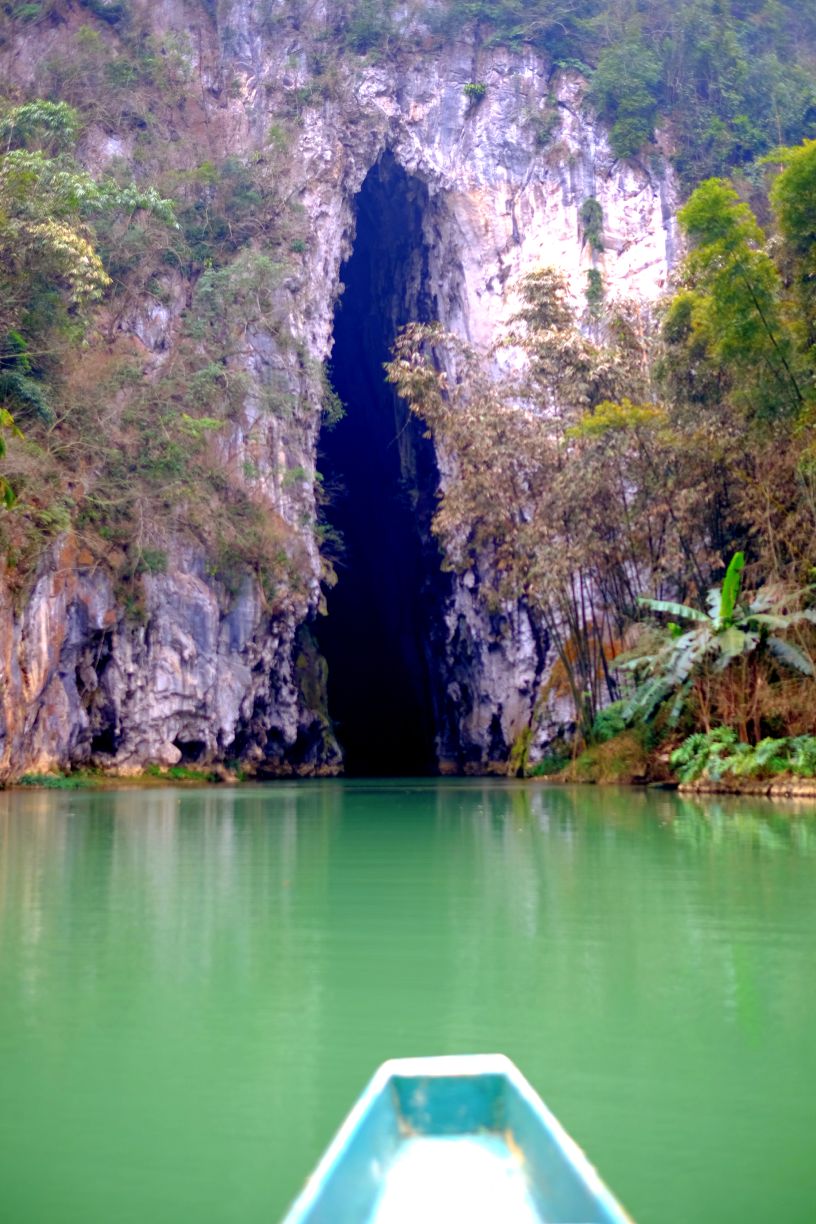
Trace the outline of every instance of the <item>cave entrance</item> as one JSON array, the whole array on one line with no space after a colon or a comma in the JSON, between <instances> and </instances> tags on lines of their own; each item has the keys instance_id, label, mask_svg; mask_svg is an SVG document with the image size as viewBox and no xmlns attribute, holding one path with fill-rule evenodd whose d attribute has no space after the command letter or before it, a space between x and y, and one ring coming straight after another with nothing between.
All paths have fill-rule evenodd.
<instances>
[{"instance_id":1,"label":"cave entrance","mask_svg":"<svg viewBox=\"0 0 816 1224\"><path fill-rule=\"evenodd\" d=\"M320 647L328 663L328 705L349 775L418 774L436 772L438 639L446 587L438 548L429 530L439 478L432 444L385 380L383 368L398 330L408 321L429 321L435 314L428 288L428 249L422 226L428 203L427 187L404 171L387 152L368 174L356 200L356 235L353 251L340 272L345 289L335 311L331 369L333 385L347 409L344 418L321 438L320 465L330 496L328 517L344 541L336 586L328 595L328 613L316 629Z\"/></svg>"}]
</instances>

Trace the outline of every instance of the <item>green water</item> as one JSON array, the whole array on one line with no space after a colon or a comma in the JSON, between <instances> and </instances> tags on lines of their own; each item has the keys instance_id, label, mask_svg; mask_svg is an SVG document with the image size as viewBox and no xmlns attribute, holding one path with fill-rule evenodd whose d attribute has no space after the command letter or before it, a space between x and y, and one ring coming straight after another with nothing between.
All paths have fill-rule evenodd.
<instances>
[{"instance_id":1,"label":"green water","mask_svg":"<svg viewBox=\"0 0 816 1224\"><path fill-rule=\"evenodd\" d=\"M0 795L0 1220L7 1224L277 1221L375 1066L389 1055L503 1051L515 1060L640 1222L811 1221L816 1217L816 816L753 802L700 804L667 795L475 782L327 783L200 791L35 792Z\"/></svg>"}]
</instances>

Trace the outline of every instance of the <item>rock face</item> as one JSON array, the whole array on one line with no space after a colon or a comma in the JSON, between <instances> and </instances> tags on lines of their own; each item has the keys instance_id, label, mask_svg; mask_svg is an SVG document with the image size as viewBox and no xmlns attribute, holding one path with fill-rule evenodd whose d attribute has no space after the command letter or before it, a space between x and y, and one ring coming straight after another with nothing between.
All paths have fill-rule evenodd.
<instances>
[{"instance_id":1,"label":"rock face","mask_svg":"<svg viewBox=\"0 0 816 1224\"><path fill-rule=\"evenodd\" d=\"M263 609L258 590L249 582L227 606L191 556L174 576L157 575L146 578L145 607L141 624L123 617L107 574L89 566L70 540L62 540L43 561L42 574L21 613L15 614L6 598L2 607L2 699L3 757L0 766L7 777L23 772L44 772L58 764L115 764L117 773L138 773L148 762L166 766L235 760L272 774L330 772L340 765L320 709L310 710L297 671L308 658L308 644L299 640L297 614L271 617Z\"/></svg>"},{"instance_id":2,"label":"rock face","mask_svg":"<svg viewBox=\"0 0 816 1224\"><path fill-rule=\"evenodd\" d=\"M529 53L479 49L470 38L441 48L417 32L416 49L375 65L351 55L341 59L330 93L302 109L287 161L292 194L307 232L298 272L281 284L276 301L277 318L254 320L234 361L246 377L245 402L221 442L225 470L298 534L299 592L271 607L249 574L231 593L212 576L202 551L169 534L167 573L144 575L141 607L128 615L105 569L88 565L70 533L51 546L22 605L3 595L0 755L2 777L90 762L126 773L154 763L238 761L263 773L336 772L342 763L325 706L325 672L307 628L320 605L320 555L309 523L315 522L315 460L320 424L319 364L329 356L341 265L353 248L356 195L370 170L387 151L421 187L426 260L422 290L445 327L485 349L501 335L517 307L518 278L546 264L561 268L580 302L593 259L578 215L587 198L599 201L606 249L598 262L609 294L652 300L662 292L676 253L675 192L668 166L627 165L613 159L605 132L581 103L582 82ZM481 772L503 768L513 743L525 730L551 660L546 636L522 608L487 614L473 580L451 579L438 612L437 753L442 770ZM249 157L264 147L270 124L312 83L307 37L288 26L269 29L268 6L235 0L217 28L203 25L191 44L205 99L229 152ZM183 284L162 304L139 302L117 324L141 345L147 369L159 367L173 349L186 298ZM35 79L37 58L48 54L48 39L35 49L24 33L5 56L10 74ZM190 18L183 5L167 0L144 9L155 29L185 28ZM122 140L88 140L87 160L95 166L129 154ZM260 403L273 390L299 406L289 416L262 414ZM556 707L537 733L539 750L566 715ZM484 97L473 102L463 91L468 81L485 84ZM306 475L293 484L280 475L297 467ZM297 346L280 343L281 320ZM226 77L234 83L226 93L215 81Z\"/></svg>"}]
</instances>

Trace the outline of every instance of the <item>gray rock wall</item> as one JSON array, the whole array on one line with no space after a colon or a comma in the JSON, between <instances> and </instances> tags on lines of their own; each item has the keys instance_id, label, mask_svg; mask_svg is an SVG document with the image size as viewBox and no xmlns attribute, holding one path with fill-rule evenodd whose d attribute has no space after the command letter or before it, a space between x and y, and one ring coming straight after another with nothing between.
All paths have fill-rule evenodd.
<instances>
[{"instance_id":1,"label":"gray rock wall","mask_svg":"<svg viewBox=\"0 0 816 1224\"><path fill-rule=\"evenodd\" d=\"M320 606L320 560L315 534L315 456L320 425L320 363L331 354L332 311L339 290L339 269L354 242L354 198L371 166L387 148L429 193L424 222L430 255L427 285L442 324L485 350L507 329L518 304L516 285L523 275L543 265L557 265L581 302L591 253L581 238L580 205L591 195L600 201L604 217L605 250L600 262L608 293L654 300L664 288L676 250L675 191L667 165L639 166L615 161L604 130L583 107L581 81L568 73L553 78L551 65L529 52L481 50L468 40L440 48L417 32L416 49L369 65L351 54L341 60L329 95L303 108L287 158L289 200L301 215L308 235L300 265L277 290L274 317L255 319L230 363L247 378L243 410L229 424L219 444L228 478L248 489L298 536L299 593L270 608L249 574L238 594L229 594L209 574L206 557L191 544L168 535L167 574L146 575L139 618L128 617L104 568L88 567L70 534L42 557L38 579L20 607L7 590L0 599L4 643L0 660L0 775L9 776L90 761L126 773L151 762L238 760L267 773L336 771L340 760L321 695L320 661L304 646L303 628ZM546 637L523 608L487 613L472 580L457 580L449 605L439 611L444 622L446 709L438 730L439 763L445 770L501 769L514 740L528 725L550 661ZM310 83L308 35L289 28L283 38L248 0L221 7L218 28L200 20L200 8L166 0L143 9L157 29L186 29L198 12L192 41L204 106L227 152L249 156L263 149L269 125L289 104L294 92ZM116 325L143 349L147 377L162 367L174 347L190 288L181 282L167 296L169 305L137 301ZM38 48L22 36L3 52L7 72L19 81L36 80L38 57L44 58L56 33L42 36ZM89 164L128 155L127 141L92 133L85 148ZM296 409L276 416L262 410L270 391L288 396ZM539 749L567 715L556 707L540 729ZM462 91L469 80L487 85L484 99L474 105ZM555 106L558 120L542 145L542 124ZM296 485L283 475L294 466L306 473ZM448 464L438 455L443 483Z\"/></svg>"},{"instance_id":2,"label":"gray rock wall","mask_svg":"<svg viewBox=\"0 0 816 1224\"><path fill-rule=\"evenodd\" d=\"M272 774L335 772L341 761L326 721L314 663L309 658L311 692L305 692L298 672L309 649L297 632L306 612L305 605L270 615L249 579L238 596L229 596L204 575L194 556L179 556L176 573L145 577L145 606L139 620L124 616L107 575L64 537L43 558L41 575L21 611L14 610L7 596L0 605L3 649L0 661L0 769L5 777L67 765L102 764L124 774L139 772L146 764L173 765L231 761Z\"/></svg>"}]
</instances>

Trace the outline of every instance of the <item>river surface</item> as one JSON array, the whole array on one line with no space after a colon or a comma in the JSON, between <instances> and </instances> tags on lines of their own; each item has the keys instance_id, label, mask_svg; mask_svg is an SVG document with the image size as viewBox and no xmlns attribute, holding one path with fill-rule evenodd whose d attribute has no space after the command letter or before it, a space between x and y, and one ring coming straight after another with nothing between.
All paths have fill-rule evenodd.
<instances>
[{"instance_id":1,"label":"river surface","mask_svg":"<svg viewBox=\"0 0 816 1224\"><path fill-rule=\"evenodd\" d=\"M233 789L0 793L0 1219L6 1224L217 1224L277 1221L378 1062L395 1055L502 1051L514 1059L641 1224L816 1220L816 820L811 807L784 809L759 801L700 802L631 790L558 789L520 783L331 781Z\"/></svg>"}]
</instances>

